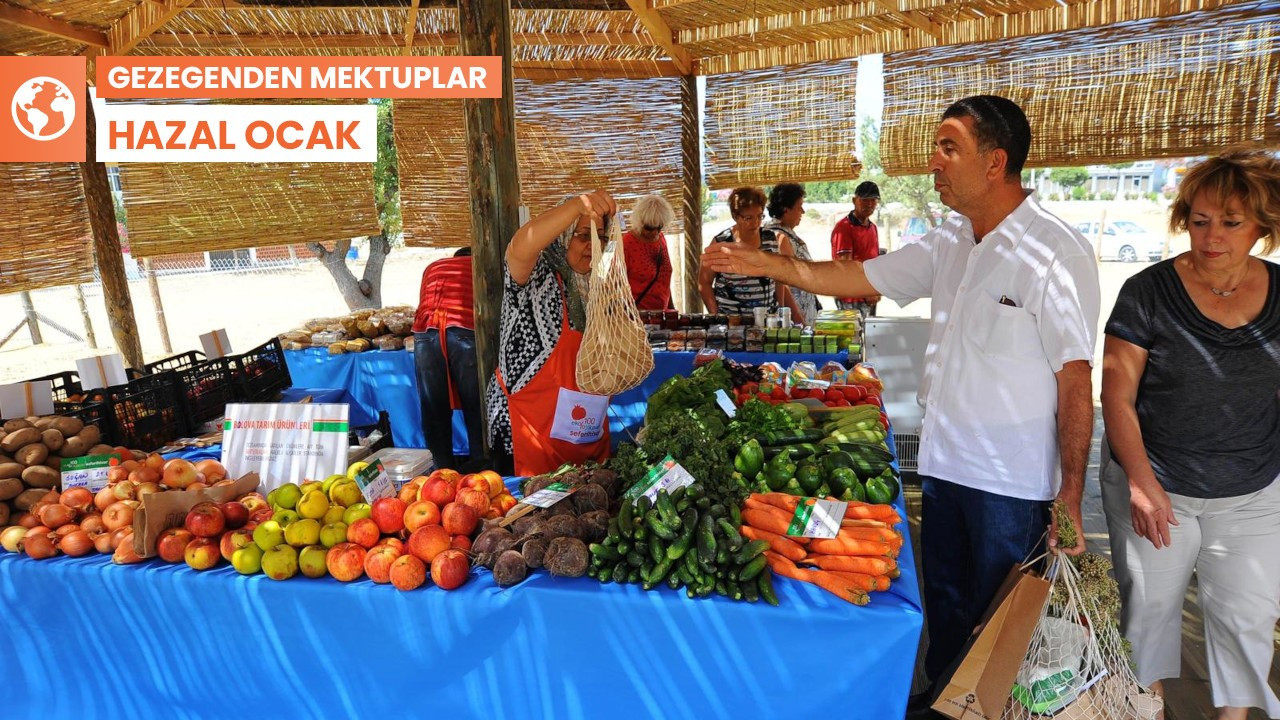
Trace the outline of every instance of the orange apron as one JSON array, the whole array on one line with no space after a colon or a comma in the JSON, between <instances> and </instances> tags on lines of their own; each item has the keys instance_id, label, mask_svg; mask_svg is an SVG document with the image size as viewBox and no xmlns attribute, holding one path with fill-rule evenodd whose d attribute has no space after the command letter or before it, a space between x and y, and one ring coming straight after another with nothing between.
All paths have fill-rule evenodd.
<instances>
[{"instance_id":1,"label":"orange apron","mask_svg":"<svg viewBox=\"0 0 1280 720\"><path fill-rule=\"evenodd\" d=\"M526 386L513 393L509 391L500 370L494 374L508 400L515 474L521 476L532 476L552 472L567 463L579 464L589 460L602 461L608 457L610 447L607 417L608 397L580 393L576 381L576 360L583 334L571 328L561 283L562 295L562 331L551 355Z\"/></svg>"}]
</instances>

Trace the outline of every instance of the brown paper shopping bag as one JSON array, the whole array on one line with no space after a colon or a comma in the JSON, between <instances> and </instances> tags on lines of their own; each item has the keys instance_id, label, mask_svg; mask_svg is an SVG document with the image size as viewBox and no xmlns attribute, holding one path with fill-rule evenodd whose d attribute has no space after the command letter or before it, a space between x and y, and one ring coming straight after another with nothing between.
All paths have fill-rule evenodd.
<instances>
[{"instance_id":1,"label":"brown paper shopping bag","mask_svg":"<svg viewBox=\"0 0 1280 720\"><path fill-rule=\"evenodd\" d=\"M1009 573L989 607L982 623L975 631L953 672L932 706L934 710L956 720L999 720L1010 696L1013 685L1050 591L1050 583L1022 566L1015 566Z\"/></svg>"}]
</instances>

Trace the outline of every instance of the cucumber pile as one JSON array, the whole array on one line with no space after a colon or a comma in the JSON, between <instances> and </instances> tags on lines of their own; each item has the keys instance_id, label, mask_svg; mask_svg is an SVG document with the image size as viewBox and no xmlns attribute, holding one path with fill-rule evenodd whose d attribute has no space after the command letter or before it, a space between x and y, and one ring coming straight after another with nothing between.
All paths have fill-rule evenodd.
<instances>
[{"instance_id":1,"label":"cucumber pile","mask_svg":"<svg viewBox=\"0 0 1280 720\"><path fill-rule=\"evenodd\" d=\"M660 489L654 502L643 496L634 502L624 501L617 516L610 520L608 533L603 542L589 544L591 559L587 574L603 583L640 583L645 591L664 585L673 590L684 588L688 598L703 598L715 593L732 599L779 604L764 553L769 544L764 541L746 542L738 530L742 522L738 504L718 502L699 481L670 493Z\"/></svg>"}]
</instances>

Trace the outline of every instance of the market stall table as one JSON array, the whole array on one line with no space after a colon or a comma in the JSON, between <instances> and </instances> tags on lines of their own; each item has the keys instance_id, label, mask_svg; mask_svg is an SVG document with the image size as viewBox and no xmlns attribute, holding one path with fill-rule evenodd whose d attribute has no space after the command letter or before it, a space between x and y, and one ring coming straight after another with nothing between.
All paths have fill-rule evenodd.
<instances>
[{"instance_id":1,"label":"market stall table","mask_svg":"<svg viewBox=\"0 0 1280 720\"><path fill-rule=\"evenodd\" d=\"M274 581L262 575L242 576L226 565L204 573L154 560L135 566L114 566L106 555L37 561L18 554L0 553L0 601L6 609L2 628L9 645L0 657L0 676L5 677L4 718L241 717L265 713L273 718L444 716L486 718L697 717L714 718L831 716L867 720L903 717L923 622L909 536L899 558L902 575L887 593L873 593L870 605L857 607L808 584L775 578L780 608L716 598L688 600L683 592L551 577L541 570L516 586L499 589L484 569L453 593L429 586L407 593L363 579L346 585L330 578Z\"/></svg>"},{"instance_id":2,"label":"market stall table","mask_svg":"<svg viewBox=\"0 0 1280 720\"><path fill-rule=\"evenodd\" d=\"M394 441L397 447L426 448L419 402L413 354L406 351L373 351L352 354L330 355L324 349L284 351L297 396L305 395L308 388L338 388L346 391L345 401L351 404L350 422L354 425L370 425L376 422L379 409L389 413ZM664 382L671 377L690 373L695 352L656 352L654 371L639 387L613 397L610 408L610 430L616 443L636 433L642 425L647 399ZM757 364L772 361L786 367L796 361L811 361L819 368L829 361L847 362L847 354L807 354L725 353L727 357L739 362ZM467 454L465 428L459 412L454 415L454 448L456 454Z\"/></svg>"}]
</instances>

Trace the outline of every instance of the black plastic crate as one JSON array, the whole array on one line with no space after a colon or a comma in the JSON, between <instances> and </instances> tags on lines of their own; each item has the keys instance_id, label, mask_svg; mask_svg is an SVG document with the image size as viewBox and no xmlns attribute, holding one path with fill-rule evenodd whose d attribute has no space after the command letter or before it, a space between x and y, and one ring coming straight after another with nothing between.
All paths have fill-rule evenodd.
<instances>
[{"instance_id":1,"label":"black plastic crate","mask_svg":"<svg viewBox=\"0 0 1280 720\"><path fill-rule=\"evenodd\" d=\"M102 444L118 445L113 426L109 420L108 407L103 390L94 390L86 393L86 399L82 401L60 401L54 403L54 414L62 416L78 418L86 425L92 424L99 428Z\"/></svg>"},{"instance_id":2,"label":"black plastic crate","mask_svg":"<svg viewBox=\"0 0 1280 720\"><path fill-rule=\"evenodd\" d=\"M204 353L193 350L143 365L145 374L154 374L169 370L176 371L190 368L206 359Z\"/></svg>"},{"instance_id":3,"label":"black plastic crate","mask_svg":"<svg viewBox=\"0 0 1280 720\"><path fill-rule=\"evenodd\" d=\"M292 386L291 377L286 363L283 349L278 338L273 338L265 344L246 353L232 358L232 365L242 387L242 396L245 402L276 402L282 391Z\"/></svg>"},{"instance_id":4,"label":"black plastic crate","mask_svg":"<svg viewBox=\"0 0 1280 720\"><path fill-rule=\"evenodd\" d=\"M52 386L52 402L76 402L70 398L80 395L83 391L80 384L79 377L76 371L67 371L33 379L26 382L50 381Z\"/></svg>"},{"instance_id":5,"label":"black plastic crate","mask_svg":"<svg viewBox=\"0 0 1280 720\"><path fill-rule=\"evenodd\" d=\"M115 444L146 451L154 450L188 434L189 428L179 380L174 372L166 371L136 379L127 384L106 389L107 422L110 424Z\"/></svg>"},{"instance_id":6,"label":"black plastic crate","mask_svg":"<svg viewBox=\"0 0 1280 720\"><path fill-rule=\"evenodd\" d=\"M191 367L174 371L177 378L179 389L182 393L189 427L194 429L206 421L224 415L226 404L243 400L243 386L239 381L229 358L216 358L200 362Z\"/></svg>"}]
</instances>

